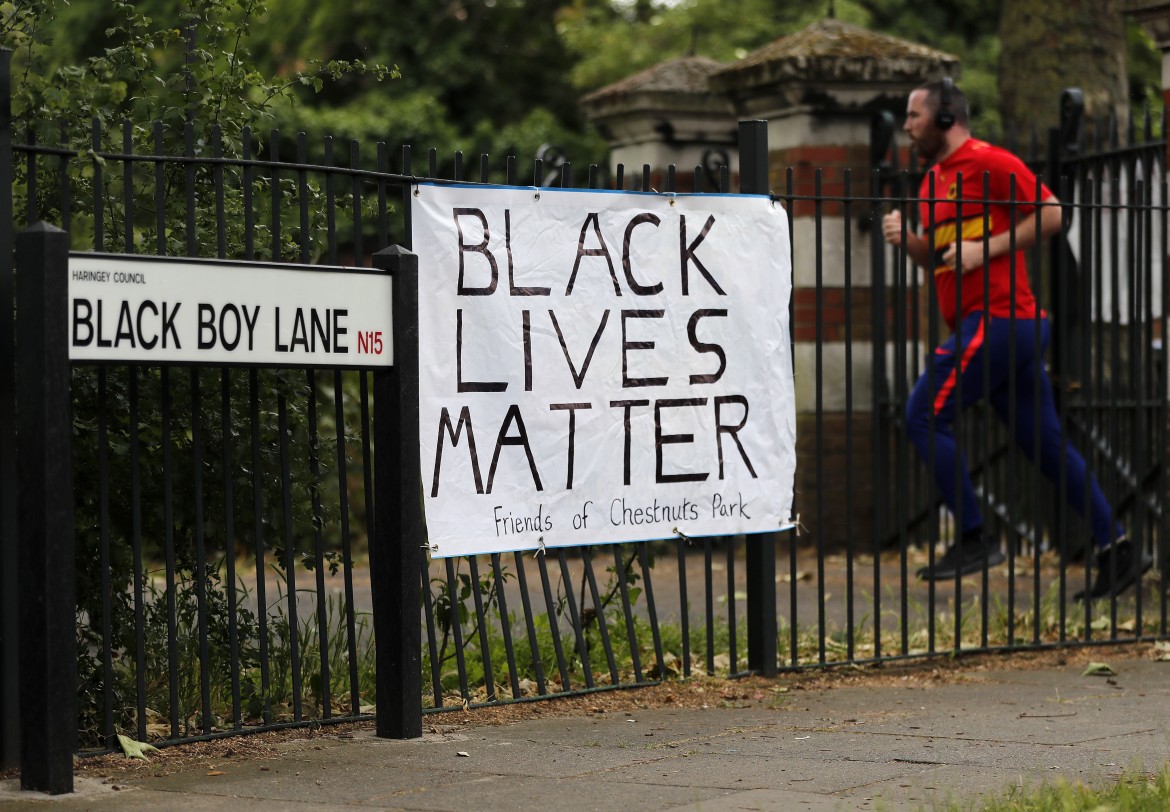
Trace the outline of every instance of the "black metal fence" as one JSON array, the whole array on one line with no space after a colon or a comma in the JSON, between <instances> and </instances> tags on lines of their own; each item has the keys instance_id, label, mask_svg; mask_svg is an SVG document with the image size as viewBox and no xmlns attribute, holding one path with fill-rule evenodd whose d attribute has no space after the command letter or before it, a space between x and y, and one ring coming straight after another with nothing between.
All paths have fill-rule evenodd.
<instances>
[{"instance_id":1,"label":"black metal fence","mask_svg":"<svg viewBox=\"0 0 1170 812\"><path fill-rule=\"evenodd\" d=\"M954 531L904 437L905 401L927 350L939 342L939 322L916 304L927 292L922 276L878 239L872 222L886 205L914 208L912 178L878 167L845 174L841 194L801 193L793 170L773 176L773 195L815 236L810 256L794 252L793 264L816 268L814 362L796 374L812 379L811 440L801 466L815 466L814 487L799 495L810 533L761 538L692 539L438 560L421 569L424 708L431 711L644 684L675 676L730 675L951 653L1140 639L1166 636L1166 231L1165 144L1147 127L1142 145L1095 145L1090 156L1058 150L1059 191L1072 247L1030 257L1034 289L1054 316L1057 339L1052 358L1066 432L1085 451L1135 541L1158 555L1157 577L1109 605L1072 604L1068 587L1089 572L1083 533L1012 444L985 404L967 412L959 425L984 505L1009 553L1009 566L946 586L917 582L910 571ZM369 717L376 703L368 540L374 483L367 373L131 367L76 367L73 400L81 751L112 749L117 733L161 743ZM373 250L410 240L410 184L441 175L439 153L430 150L421 173L409 148L393 164L385 149L277 132L228 134L190 124L180 131L126 122L120 132L69 133L42 121L17 130L0 123L0 308L11 311L13 231L42 219L69 231L76 251L361 264ZM6 512L3 555L4 720L10 731L16 629L14 531ZM481 156L472 172L458 153L443 162L450 179L540 184L547 167ZM19 470L11 451L12 369L7 359L0 376L4 465L0 493L9 494ZM828 293L841 297L846 314L840 367L827 367L823 314ZM846 222L842 285L824 283L825 223L834 216ZM744 189L766 191L767 143L745 136L739 162ZM586 186L649 189L650 167L632 177L589 167ZM843 386L843 437L827 426L826 391ZM662 189L709 188L707 179L671 168ZM864 288L871 299L863 325L852 318ZM10 317L1 328L5 360L15 344ZM844 513L847 533L831 538L828 518ZM854 267L854 250L871 238L868 263ZM854 495L867 479L873 490L868 509ZM564 164L555 183L574 186L573 166ZM725 168L717 188L732 188Z\"/></svg>"}]
</instances>

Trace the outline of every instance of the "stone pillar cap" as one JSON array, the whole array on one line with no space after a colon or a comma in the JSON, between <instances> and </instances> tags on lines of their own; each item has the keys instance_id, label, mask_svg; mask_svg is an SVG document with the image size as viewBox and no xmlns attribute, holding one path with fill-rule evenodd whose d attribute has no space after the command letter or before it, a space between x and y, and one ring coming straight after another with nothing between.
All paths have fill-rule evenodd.
<instances>
[{"instance_id":1,"label":"stone pillar cap","mask_svg":"<svg viewBox=\"0 0 1170 812\"><path fill-rule=\"evenodd\" d=\"M712 89L739 95L793 83L917 84L928 78L945 75L956 76L959 70L959 58L942 51L898 38L864 29L833 19L826 19L815 23L801 31L778 39L711 76Z\"/></svg>"},{"instance_id":2,"label":"stone pillar cap","mask_svg":"<svg viewBox=\"0 0 1170 812\"><path fill-rule=\"evenodd\" d=\"M731 114L731 108L726 99L711 93L708 78L725 67L725 63L704 56L685 56L666 61L587 94L581 98L582 108L592 120L642 110L717 113Z\"/></svg>"}]
</instances>

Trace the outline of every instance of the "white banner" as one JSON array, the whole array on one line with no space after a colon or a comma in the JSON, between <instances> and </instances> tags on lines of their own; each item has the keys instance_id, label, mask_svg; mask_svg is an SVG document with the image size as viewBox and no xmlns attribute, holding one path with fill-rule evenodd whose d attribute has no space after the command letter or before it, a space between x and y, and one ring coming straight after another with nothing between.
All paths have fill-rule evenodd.
<instances>
[{"instance_id":1,"label":"white banner","mask_svg":"<svg viewBox=\"0 0 1170 812\"><path fill-rule=\"evenodd\" d=\"M413 247L419 257L420 450L426 520L432 555L440 557L570 545L774 531L791 526L795 455L795 415L788 317L791 276L787 214L763 195L685 195L450 185L420 185L412 201Z\"/></svg>"},{"instance_id":2,"label":"white banner","mask_svg":"<svg viewBox=\"0 0 1170 812\"><path fill-rule=\"evenodd\" d=\"M242 364L272 366L386 367L392 365L391 328L391 276L370 269L151 258L95 254L69 255L69 348L71 361L106 362Z\"/></svg>"}]
</instances>

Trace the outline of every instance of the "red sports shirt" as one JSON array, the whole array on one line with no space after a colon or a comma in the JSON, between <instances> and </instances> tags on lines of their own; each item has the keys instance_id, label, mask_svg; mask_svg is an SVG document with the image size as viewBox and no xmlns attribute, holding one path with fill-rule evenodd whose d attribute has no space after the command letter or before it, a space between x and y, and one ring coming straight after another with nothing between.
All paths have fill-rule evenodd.
<instances>
[{"instance_id":1,"label":"red sports shirt","mask_svg":"<svg viewBox=\"0 0 1170 812\"><path fill-rule=\"evenodd\" d=\"M920 214L925 239L930 241L932 231L935 256L956 240L958 217L962 219L961 239L982 241L985 230L992 236L1006 232L1019 218L1035 212L1035 203L1052 195L1042 183L1037 197L1037 177L1012 153L971 137L947 158L931 167L920 185ZM1035 318L1036 304L1028 279L1023 250L1014 254L1015 294L1014 309L1011 294L1012 254L1005 254L992 259L986 267L967 272L962 278L962 317L986 309L993 317L1009 317L1014 311L1017 318ZM955 270L940 263L933 268L941 315L953 330L956 323ZM1015 177L1015 205L1011 204L1011 177ZM958 176L962 178L961 201L958 197ZM930 203L932 176L935 204ZM987 296L985 304L985 272L988 277ZM984 185L985 172L987 176L986 199ZM982 255L982 244L976 250Z\"/></svg>"}]
</instances>

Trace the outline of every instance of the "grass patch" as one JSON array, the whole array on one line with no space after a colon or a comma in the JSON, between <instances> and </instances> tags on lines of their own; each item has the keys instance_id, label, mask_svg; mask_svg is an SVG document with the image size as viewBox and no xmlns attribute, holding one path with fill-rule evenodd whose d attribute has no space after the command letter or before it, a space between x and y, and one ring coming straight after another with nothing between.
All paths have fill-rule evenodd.
<instances>
[{"instance_id":1,"label":"grass patch","mask_svg":"<svg viewBox=\"0 0 1170 812\"><path fill-rule=\"evenodd\" d=\"M949 801L931 806L933 812L1163 812L1170 808L1170 765L1164 765L1158 772L1150 773L1141 768L1131 768L1125 771L1112 786L1104 787L1091 787L1078 782L1061 780L1036 787L1013 787L996 796L964 802ZM879 804L878 809L889 808Z\"/></svg>"}]
</instances>

